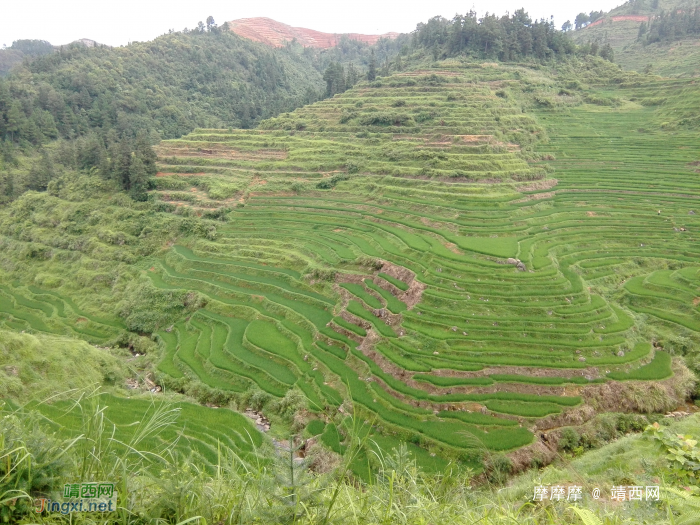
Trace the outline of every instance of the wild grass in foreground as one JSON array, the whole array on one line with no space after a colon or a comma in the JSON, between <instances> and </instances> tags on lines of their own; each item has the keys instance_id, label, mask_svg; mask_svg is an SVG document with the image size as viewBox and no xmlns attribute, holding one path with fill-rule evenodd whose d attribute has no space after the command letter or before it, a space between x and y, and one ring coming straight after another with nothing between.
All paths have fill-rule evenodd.
<instances>
[{"instance_id":1,"label":"wild grass in foreground","mask_svg":"<svg viewBox=\"0 0 700 525\"><path fill-rule=\"evenodd\" d=\"M354 425L345 455L325 474L309 471L306 459L296 459L299 441L255 445L255 452L244 458L220 444L213 469L206 468L196 457L181 454L174 443L164 442L160 448L140 446L180 426L177 409L169 403L152 401L152 406L126 443L115 439L115 426L108 418L104 395L96 391L74 399L74 408L82 415L80 436L65 440L47 431L47 421L36 411L4 408L0 422L0 518L4 523L77 524L242 524L246 523L351 524L500 523L545 524L577 523L610 525L640 523L672 524L697 523L699 503L697 484L697 443L684 434L699 434L700 418L696 415L669 425L650 427L644 435L633 435L573 460L562 458L558 464L514 478L508 486L475 483L470 471L451 465L438 475L429 475L419 470L404 444L388 453L376 452L379 469L367 484L348 476L349 466L372 436ZM112 513L35 514L30 497L61 497L63 482L113 480L119 493L118 510ZM611 485L661 485L661 502L614 502L607 496ZM584 499L580 504L554 501L532 502L534 485L565 485L573 483L583 487ZM677 449L679 439L686 465L668 459L668 454ZM587 496L595 486L604 494L597 502Z\"/></svg>"}]
</instances>

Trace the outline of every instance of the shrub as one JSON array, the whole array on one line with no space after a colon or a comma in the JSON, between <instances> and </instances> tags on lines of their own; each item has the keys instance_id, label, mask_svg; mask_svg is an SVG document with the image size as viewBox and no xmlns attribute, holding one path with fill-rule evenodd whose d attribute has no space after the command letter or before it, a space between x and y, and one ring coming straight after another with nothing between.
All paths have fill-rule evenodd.
<instances>
[{"instance_id":1,"label":"shrub","mask_svg":"<svg viewBox=\"0 0 700 525\"><path fill-rule=\"evenodd\" d=\"M316 184L316 189L331 189L335 187L338 182L346 180L349 178L347 174L337 174L329 178L327 178Z\"/></svg>"},{"instance_id":2,"label":"shrub","mask_svg":"<svg viewBox=\"0 0 700 525\"><path fill-rule=\"evenodd\" d=\"M572 452L575 448L579 447L581 441L581 437L575 429L571 428L567 428L563 430L558 444L560 449L568 452Z\"/></svg>"},{"instance_id":3,"label":"shrub","mask_svg":"<svg viewBox=\"0 0 700 525\"><path fill-rule=\"evenodd\" d=\"M33 506L32 500L23 494L47 494L53 492L71 475L69 454L64 454L70 446L44 431L39 425L39 414L34 413L20 417L13 415L4 415L0 421L0 459L0 494L4 500L0 505L0 523L17 523L20 517L29 513ZM13 497L17 498L14 503L10 501Z\"/></svg>"},{"instance_id":4,"label":"shrub","mask_svg":"<svg viewBox=\"0 0 700 525\"><path fill-rule=\"evenodd\" d=\"M504 484L507 480L512 471L513 466L511 460L506 456L502 454L496 454L486 458L484 464L486 476L489 482L493 484L500 485Z\"/></svg>"},{"instance_id":5,"label":"shrub","mask_svg":"<svg viewBox=\"0 0 700 525\"><path fill-rule=\"evenodd\" d=\"M272 402L269 406L269 410L276 414L277 414L286 419L291 419L297 411L306 406L306 398L303 392L297 388L290 388L283 398Z\"/></svg>"},{"instance_id":6,"label":"shrub","mask_svg":"<svg viewBox=\"0 0 700 525\"><path fill-rule=\"evenodd\" d=\"M378 112L374 113L363 114L359 119L359 124L367 126L371 125L382 126L410 126L415 124L415 122L411 115L405 113L387 112Z\"/></svg>"},{"instance_id":7,"label":"shrub","mask_svg":"<svg viewBox=\"0 0 700 525\"><path fill-rule=\"evenodd\" d=\"M260 411L264 409L268 403L272 401L273 397L268 393L254 386L238 396L237 405L240 410L248 408L252 408L253 410Z\"/></svg>"}]
</instances>

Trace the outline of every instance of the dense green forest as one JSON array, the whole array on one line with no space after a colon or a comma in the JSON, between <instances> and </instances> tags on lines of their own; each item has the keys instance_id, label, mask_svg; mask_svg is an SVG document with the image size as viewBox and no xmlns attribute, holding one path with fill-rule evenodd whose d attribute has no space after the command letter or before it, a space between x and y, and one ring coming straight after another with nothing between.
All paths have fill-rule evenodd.
<instances>
[{"instance_id":1,"label":"dense green forest","mask_svg":"<svg viewBox=\"0 0 700 525\"><path fill-rule=\"evenodd\" d=\"M662 11L658 16L652 17L648 24L642 23L639 29L639 40L646 44L664 41L672 41L684 38L688 36L700 36L700 4L692 8L681 10Z\"/></svg>"},{"instance_id":2,"label":"dense green forest","mask_svg":"<svg viewBox=\"0 0 700 525\"><path fill-rule=\"evenodd\" d=\"M76 44L26 62L0 84L0 135L37 144L59 137L72 138L94 131L107 141L112 136L135 135L141 131L162 138L178 137L197 126L218 127L250 127L258 120L315 100L320 87L320 74L307 60L288 49L272 50L242 38L228 31L212 30L164 35L150 42L132 44L119 48L100 46L92 48Z\"/></svg>"}]
</instances>

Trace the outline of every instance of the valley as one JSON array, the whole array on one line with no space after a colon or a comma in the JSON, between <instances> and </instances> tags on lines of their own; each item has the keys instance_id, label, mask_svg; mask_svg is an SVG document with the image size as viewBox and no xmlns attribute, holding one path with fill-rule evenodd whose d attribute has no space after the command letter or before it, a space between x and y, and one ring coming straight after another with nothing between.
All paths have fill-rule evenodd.
<instances>
[{"instance_id":1,"label":"valley","mask_svg":"<svg viewBox=\"0 0 700 525\"><path fill-rule=\"evenodd\" d=\"M386 64L384 72L331 93L302 96L306 81L320 86L320 71L304 79L315 60L287 45L278 57L225 32L210 36L220 49L230 41L279 75L272 110L264 109L265 82L244 93L262 109L252 118L234 104L207 112L231 90L213 90L160 136L149 120L134 140L94 126L98 111L76 113L95 143L92 162L81 169L63 161L69 148L94 147L60 138L36 146L2 144L4 204L0 205L0 460L0 492L21 502L3 514L10 523L27 523L30 507L16 487L35 491L49 471L119 482L121 508L110 523L423 523L615 523L691 523L697 509L698 345L700 338L700 153L698 146L700 88L692 76L665 76L623 69L594 53L570 51L550 60L482 60L417 47ZM600 502L587 496L581 506L533 501L532 486L573 484L607 492ZM662 485L663 502L616 502L606 494L615 486ZM44 189L19 188L47 158L56 162ZM162 125L171 109L152 91L145 100L152 119ZM48 73L35 66L32 78L48 83L73 74L72 63ZM101 68L116 56L103 49L73 53L100 58ZM241 61L235 68L237 83L256 69ZM110 88L104 86L95 103L105 114ZM357 41L363 60L375 60L374 50ZM71 459L64 464L50 455L61 448ZM680 467L666 460L671 452L684 458ZM172 91L183 101L191 95L182 87ZM42 523L64 523L49 513Z\"/></svg>"}]
</instances>

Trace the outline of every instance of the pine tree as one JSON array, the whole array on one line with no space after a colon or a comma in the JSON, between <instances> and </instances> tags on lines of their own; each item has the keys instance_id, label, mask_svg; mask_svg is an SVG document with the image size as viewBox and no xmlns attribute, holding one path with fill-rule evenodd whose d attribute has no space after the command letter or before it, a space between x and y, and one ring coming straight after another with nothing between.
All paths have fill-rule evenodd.
<instances>
[{"instance_id":1,"label":"pine tree","mask_svg":"<svg viewBox=\"0 0 700 525\"><path fill-rule=\"evenodd\" d=\"M389 76L390 72L390 64L388 58L388 56L385 60L384 64L382 68L382 76Z\"/></svg>"},{"instance_id":2,"label":"pine tree","mask_svg":"<svg viewBox=\"0 0 700 525\"><path fill-rule=\"evenodd\" d=\"M148 196L147 193L150 177L147 172L145 164L139 155L134 155L129 170L130 187L129 192L132 198L136 201L146 201Z\"/></svg>"},{"instance_id":3,"label":"pine tree","mask_svg":"<svg viewBox=\"0 0 700 525\"><path fill-rule=\"evenodd\" d=\"M50 157L46 151L42 149L40 153L40 158L33 163L29 173L27 185L29 189L37 191L45 191L47 188L49 183L55 176L55 171L53 163Z\"/></svg>"},{"instance_id":4,"label":"pine tree","mask_svg":"<svg viewBox=\"0 0 700 525\"><path fill-rule=\"evenodd\" d=\"M9 109L6 118L7 122L6 127L7 132L10 133L13 141L17 138L17 136L24 125L26 118L22 110L19 102L14 102Z\"/></svg>"},{"instance_id":5,"label":"pine tree","mask_svg":"<svg viewBox=\"0 0 700 525\"><path fill-rule=\"evenodd\" d=\"M130 190L130 168L132 160L132 153L130 141L126 138L124 138L118 143L114 149L112 161L112 176L120 185L125 190Z\"/></svg>"},{"instance_id":6,"label":"pine tree","mask_svg":"<svg viewBox=\"0 0 700 525\"><path fill-rule=\"evenodd\" d=\"M374 52L372 49L371 53L368 72L367 77L368 81L373 81L376 79L377 71L377 67L376 60Z\"/></svg>"},{"instance_id":7,"label":"pine tree","mask_svg":"<svg viewBox=\"0 0 700 525\"><path fill-rule=\"evenodd\" d=\"M156 162L157 160L157 155L153 149L149 140L145 133L139 133L136 138L134 148L135 154L140 157L146 171L146 174L150 177L155 176L157 172Z\"/></svg>"},{"instance_id":8,"label":"pine tree","mask_svg":"<svg viewBox=\"0 0 700 525\"><path fill-rule=\"evenodd\" d=\"M642 22L640 25L638 32L638 36L637 38L638 40L642 40L647 31L647 27L646 23Z\"/></svg>"},{"instance_id":9,"label":"pine tree","mask_svg":"<svg viewBox=\"0 0 700 525\"><path fill-rule=\"evenodd\" d=\"M359 75L357 70L352 62L348 66L346 78L346 87L349 89L357 83L359 79Z\"/></svg>"},{"instance_id":10,"label":"pine tree","mask_svg":"<svg viewBox=\"0 0 700 525\"><path fill-rule=\"evenodd\" d=\"M575 19L575 27L577 30L580 29L588 24L589 20L589 15L587 14L582 12L577 15Z\"/></svg>"}]
</instances>

